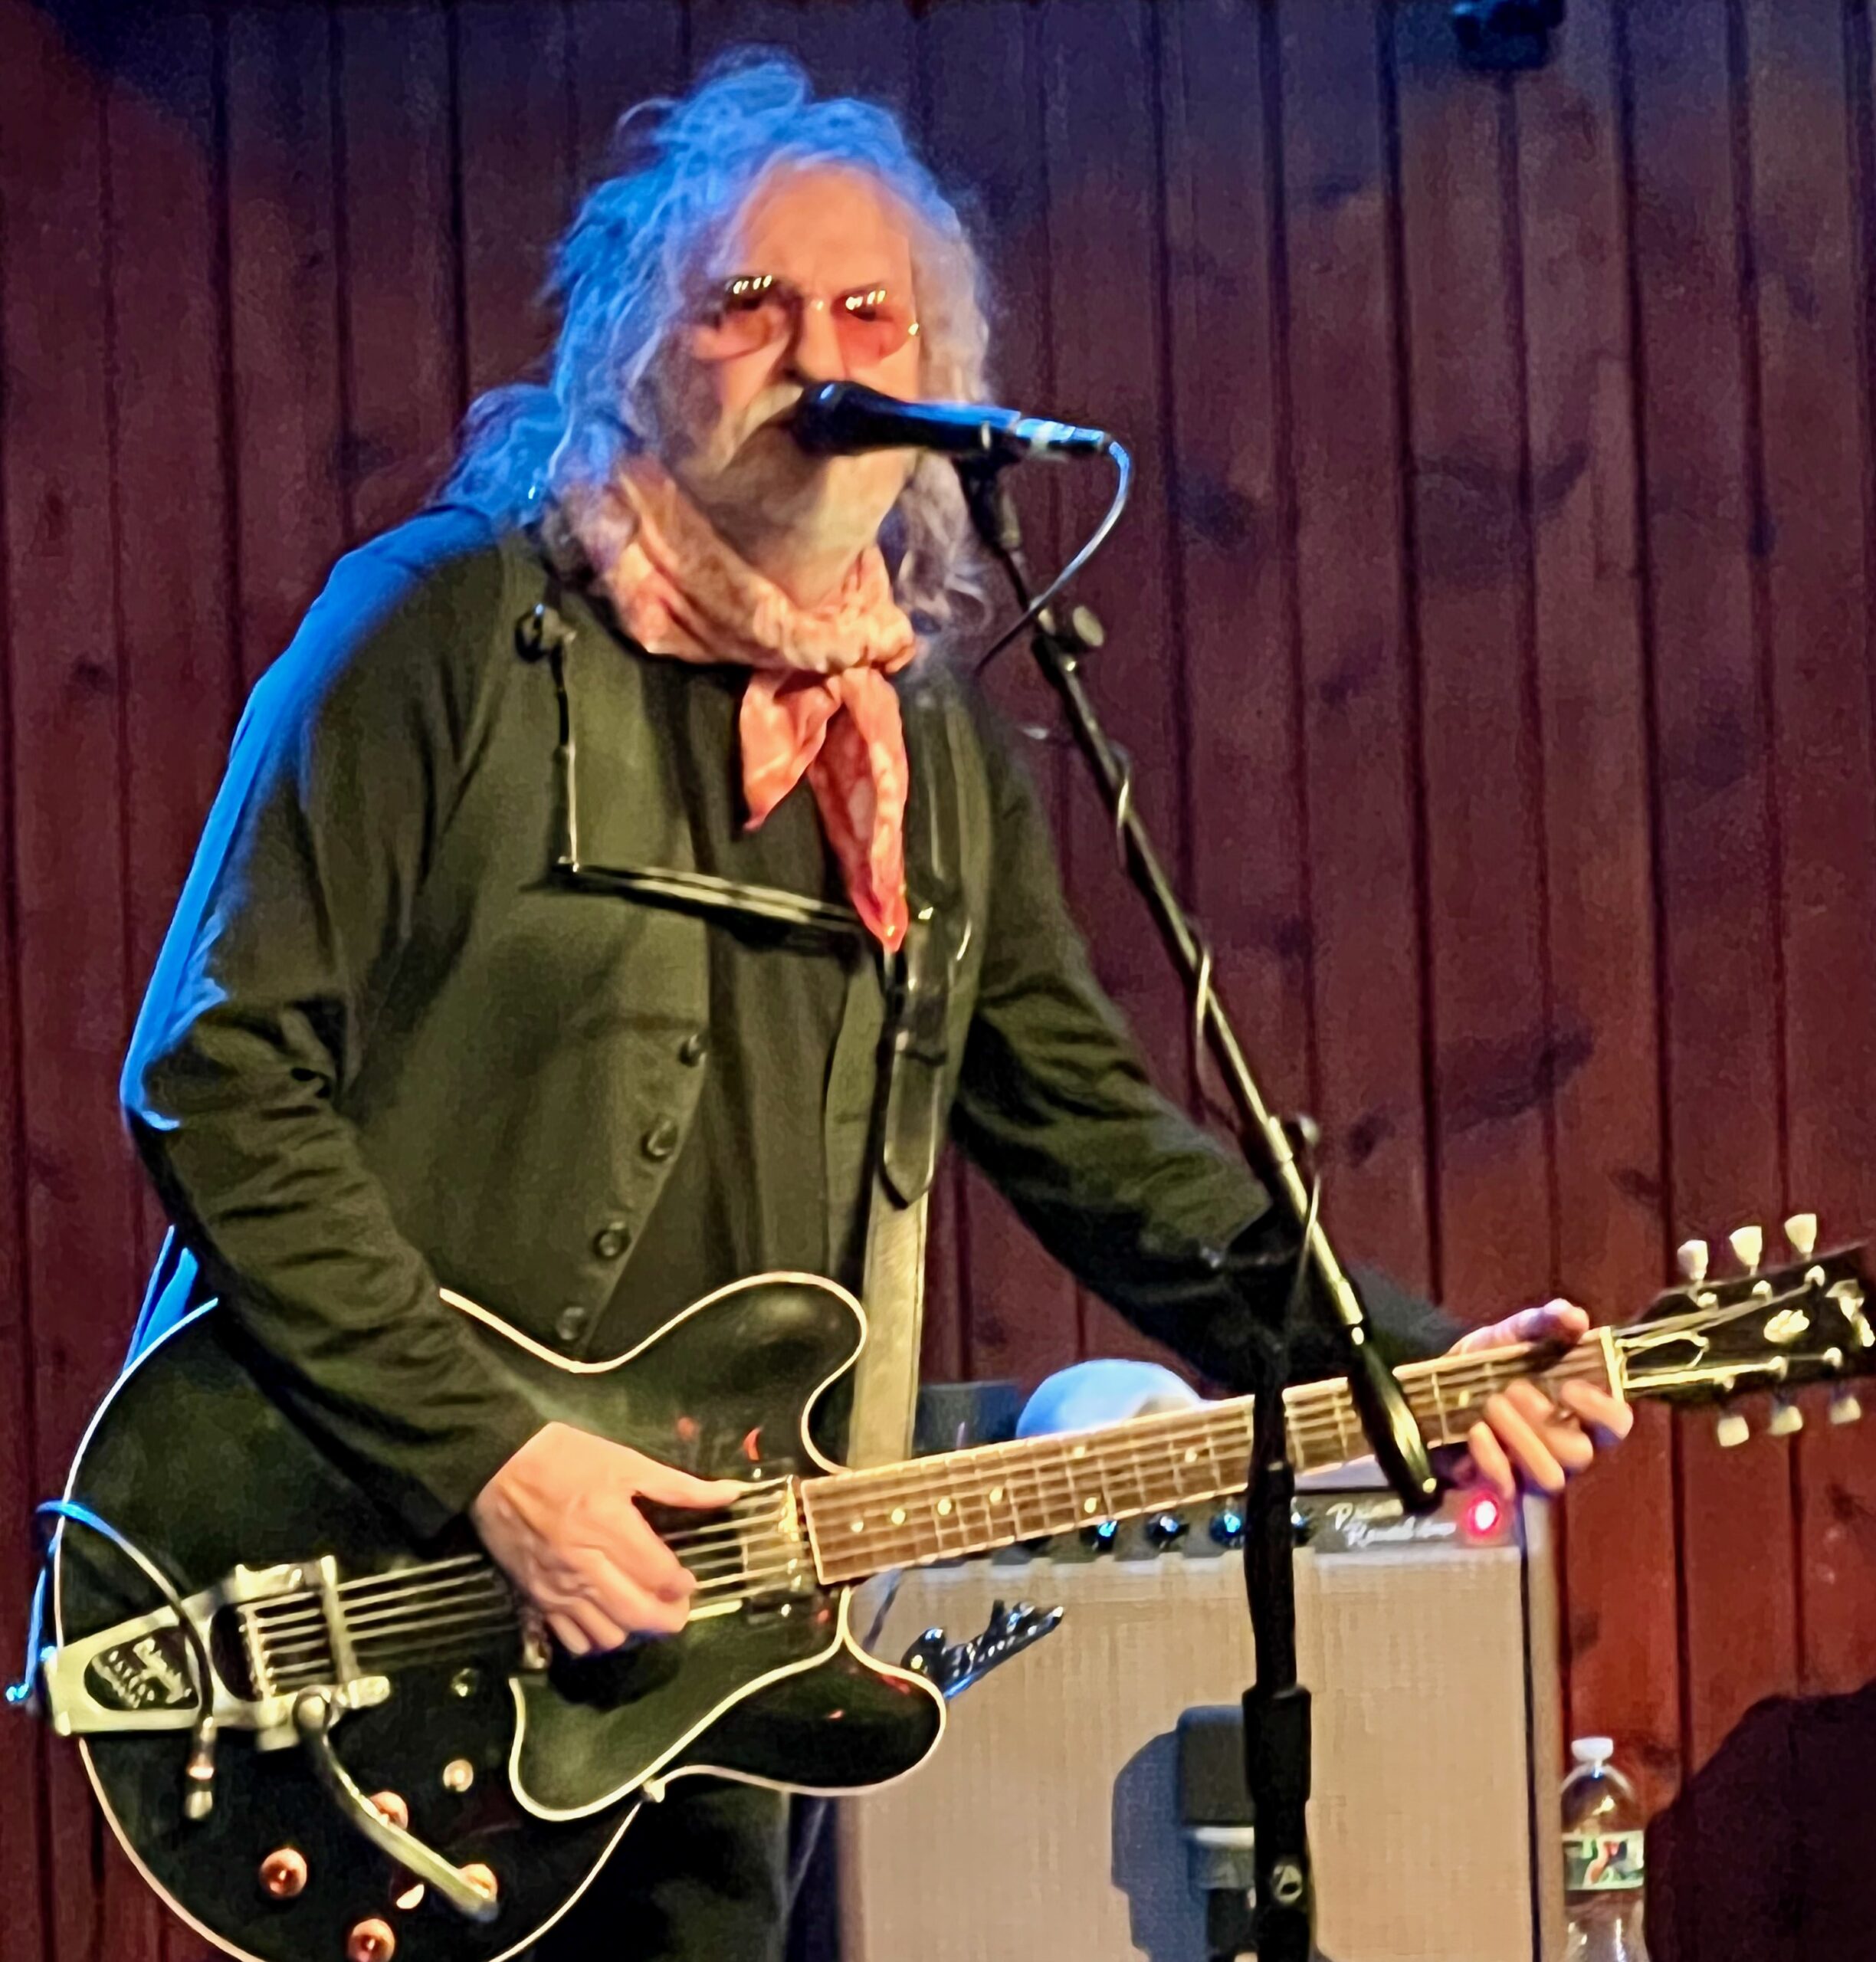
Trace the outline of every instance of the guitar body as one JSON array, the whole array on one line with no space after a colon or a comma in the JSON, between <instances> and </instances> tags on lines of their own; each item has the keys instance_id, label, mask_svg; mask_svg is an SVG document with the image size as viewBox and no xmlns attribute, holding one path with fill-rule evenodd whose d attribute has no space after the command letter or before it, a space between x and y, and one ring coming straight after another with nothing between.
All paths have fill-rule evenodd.
<instances>
[{"instance_id":1,"label":"guitar body","mask_svg":"<svg viewBox=\"0 0 1876 1962\"><path fill-rule=\"evenodd\" d=\"M710 1771L806 1790L848 1791L886 1781L917 1766L942 1734L943 1701L923 1678L872 1662L851 1639L848 1591L816 1588L811 1574L791 1593L696 1619L683 1635L582 1663L559 1657L544 1671L421 1642L393 1668L382 1702L343 1712L331 1731L336 1755L365 1793L399 1795L413 1834L458 1866L480 1862L497 1876L498 1913L478 1925L435 1897L394 1907L409 1880L359 1832L313 1775L304 1747L224 1725L216 1750L213 1810L199 1821L185 1816L183 1767L195 1701L185 1645L172 1629L110 1649L87 1665L85 1693L139 1726L81 1738L97 1795L131 1857L175 1909L225 1948L264 1962L342 1962L351 1930L372 1917L391 1924L400 1962L494 1962L524 1947L566 1908L608 1855L631 1859L630 1819L675 1777ZM99 1412L79 1452L67 1491L156 1560L187 1598L233 1573L333 1559L343 1582L431 1563L452 1548L416 1547L263 1392L229 1343L225 1319L211 1308L189 1318L130 1368ZM710 1296L613 1364L572 1366L473 1311L471 1323L543 1411L706 1476L739 1477L785 1504L789 1475L825 1471L806 1435L813 1404L857 1354L864 1324L851 1296L812 1276L759 1277ZM53 1567L53 1622L61 1649L162 1608L161 1595L103 1538L71 1524L61 1527ZM260 1882L261 1863L282 1846L303 1857L308 1878L296 1896L276 1899ZM239 1676L243 1655L231 1610L213 1626L217 1673ZM142 1727L153 1711L171 1727Z\"/></svg>"}]
</instances>

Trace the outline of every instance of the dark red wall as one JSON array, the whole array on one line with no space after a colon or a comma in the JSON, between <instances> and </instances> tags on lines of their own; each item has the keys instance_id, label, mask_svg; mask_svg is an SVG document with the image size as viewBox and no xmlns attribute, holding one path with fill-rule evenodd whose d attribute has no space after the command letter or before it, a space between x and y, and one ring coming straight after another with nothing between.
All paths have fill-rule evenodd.
<instances>
[{"instance_id":1,"label":"dark red wall","mask_svg":"<svg viewBox=\"0 0 1876 1962\"><path fill-rule=\"evenodd\" d=\"M1811 1205L1839 1236L1874 1225L1876 796L1869 653L1871 52L1866 0L1574 0L1551 67L1512 81L1461 71L1438 0L932 0L750 5L552 0L132 8L0 2L0 1633L17 1640L29 1576L28 1501L52 1490L122 1348L158 1225L119 1134L116 1064L241 699L346 541L405 512L438 468L467 393L516 370L543 345L543 249L602 162L613 115L728 43L756 37L799 49L823 80L898 103L981 210L1003 298L999 383L1009 397L1123 431L1142 466L1134 510L1085 585L1110 630L1097 687L1139 761L1142 798L1217 943L1219 977L1280 1099L1324 1120L1336 1232L1478 1318L1561 1288L1619 1317L1646 1301L1677 1239ZM1705 1422L1645 1418L1635 1441L1567 1508L1570 1721L1614 1734L1663 1798L1769 1692L1853 1689L1876 1672L1876 1440L1813 1412L1801 1439L1721 1455ZM159 1950L157 1911L92 1823L74 1754L15 1737L0 1752L0 1947L29 1962L143 1962ZM1132 1338L1043 1262L980 1186L946 1186L930 1362L937 1374L1022 1376ZM1110 982L1171 1082L1190 1080L1186 1019L1091 802L1058 757L1054 788L1071 878ZM1099 508L1099 472L1054 477L1031 513L1038 557L1070 543ZM1036 687L1011 663L1006 692L1039 716Z\"/></svg>"}]
</instances>

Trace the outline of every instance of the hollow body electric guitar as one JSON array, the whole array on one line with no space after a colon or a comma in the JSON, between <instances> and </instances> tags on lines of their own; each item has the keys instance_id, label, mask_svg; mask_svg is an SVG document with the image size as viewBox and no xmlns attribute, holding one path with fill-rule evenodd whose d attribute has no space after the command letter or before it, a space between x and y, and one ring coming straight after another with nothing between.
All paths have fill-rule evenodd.
<instances>
[{"instance_id":1,"label":"hollow body electric guitar","mask_svg":"<svg viewBox=\"0 0 1876 1962\"><path fill-rule=\"evenodd\" d=\"M553 1652L472 1538L415 1548L255 1385L212 1307L185 1320L125 1373L95 1416L71 1472L50 1558L51 1640L39 1658L38 1699L60 1733L77 1735L97 1797L133 1860L176 1911L228 1951L277 1962L492 1962L521 1951L563 1911L672 1779L709 1771L798 1789L845 1792L886 1782L916 1767L942 1735L945 1704L930 1680L865 1655L852 1629L851 1588L872 1575L1241 1491L1251 1438L1249 1399L1201 1406L1106 1428L848 1472L822 1458L807 1435L813 1406L851 1367L864 1337L859 1304L823 1279L770 1274L707 1296L614 1362L569 1363L453 1296L478 1337L543 1411L707 1476L739 1476L747 1491L723 1511L655 1519L700 1582L686 1632L582 1662ZM1876 1364L1858 1255L1802 1249L1789 1265L1689 1282L1630 1327L1596 1330L1572 1350L1474 1351L1405 1368L1401 1379L1430 1442L1461 1442L1487 1396L1520 1375L1592 1379L1628 1396L1700 1399L1864 1375ZM1288 1442L1300 1467L1327 1468L1366 1451L1346 1384L1329 1381L1287 1393Z\"/></svg>"}]
</instances>

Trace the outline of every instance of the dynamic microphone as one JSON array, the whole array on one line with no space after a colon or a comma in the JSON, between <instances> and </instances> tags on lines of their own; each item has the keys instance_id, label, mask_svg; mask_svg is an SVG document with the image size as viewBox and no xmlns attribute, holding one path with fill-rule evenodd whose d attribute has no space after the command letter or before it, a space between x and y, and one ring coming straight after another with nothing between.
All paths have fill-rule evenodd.
<instances>
[{"instance_id":1,"label":"dynamic microphone","mask_svg":"<svg viewBox=\"0 0 1876 1962\"><path fill-rule=\"evenodd\" d=\"M1015 462L1029 456L1057 460L1105 454L1113 439L1104 431L1028 416L1008 408L976 403L913 402L891 397L849 381L818 384L805 390L788 425L795 441L806 453L819 456L847 455L878 449L917 448L961 460Z\"/></svg>"}]
</instances>

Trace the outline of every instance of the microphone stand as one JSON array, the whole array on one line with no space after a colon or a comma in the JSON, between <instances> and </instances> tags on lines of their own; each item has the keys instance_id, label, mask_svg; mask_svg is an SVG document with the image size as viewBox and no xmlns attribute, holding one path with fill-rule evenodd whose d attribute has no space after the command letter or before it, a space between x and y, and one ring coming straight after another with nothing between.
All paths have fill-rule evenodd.
<instances>
[{"instance_id":1,"label":"microphone stand","mask_svg":"<svg viewBox=\"0 0 1876 1962\"><path fill-rule=\"evenodd\" d=\"M1316 1189L1300 1166L1288 1127L1270 1111L1212 983L1212 952L1179 902L1133 801L1131 766L1104 731L1080 673L1081 654L1100 641L1098 622L1080 608L1066 628L1046 609L1035 621L1031 649L1041 671L1064 706L1071 733L1111 815L1129 871L1193 1001L1195 1026L1216 1062L1236 1111L1240 1148L1297 1229L1300 1262L1330 1307L1346 1340L1350 1383L1367 1438L1392 1487L1409 1511L1424 1511L1437 1501L1438 1488L1418 1426L1396 1380L1375 1347L1359 1298L1317 1218ZM1308 1962L1313 1954L1314 1901L1305 1813L1310 1782L1310 1694L1297 1682L1292 1513L1294 1479L1281 1412L1292 1314L1286 1311L1274 1379L1256 1401L1245 1536L1245 1566L1257 1657L1257 1681L1245 1695L1246 1764L1254 1829L1254 1951L1265 1962ZM975 527L1026 612L1033 599L1018 518L1000 473L1007 458L992 455L957 466Z\"/></svg>"}]
</instances>

